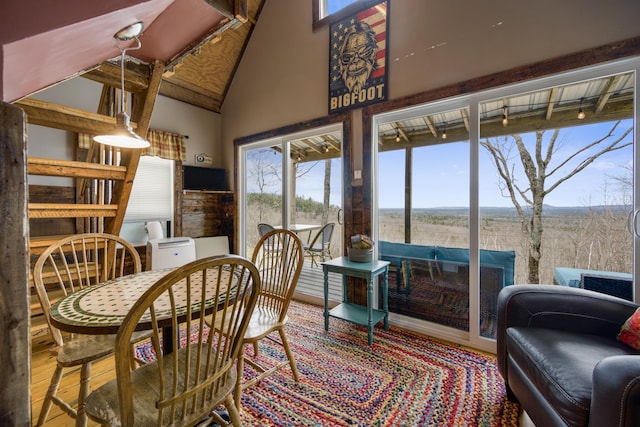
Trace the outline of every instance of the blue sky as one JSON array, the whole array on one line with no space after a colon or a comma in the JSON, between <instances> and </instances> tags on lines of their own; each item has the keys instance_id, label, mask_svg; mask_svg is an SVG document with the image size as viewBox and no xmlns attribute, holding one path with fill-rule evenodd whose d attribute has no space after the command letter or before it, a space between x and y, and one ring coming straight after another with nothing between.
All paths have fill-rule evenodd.
<instances>
[{"instance_id":1,"label":"blue sky","mask_svg":"<svg viewBox=\"0 0 640 427\"><path fill-rule=\"evenodd\" d=\"M413 208L454 207L464 207L469 205L469 145L465 142L458 142L414 149L414 195ZM545 198L545 204L556 206L582 206L621 203L622 195L620 186L613 178L629 173L624 167L632 164L633 149L630 145L625 149L605 154L580 173L562 184ZM380 193L379 204L380 208L402 208L404 204L404 150L384 152L380 158L380 174L383 178L378 184ZM557 145L558 150L553 158L551 168L579 147L605 135L614 124L605 123L562 129L560 135L561 143ZM499 193L497 171L485 149L481 149L480 184L480 206L511 207L511 201ZM318 162L309 173L297 180L297 195L319 201L323 199L324 162ZM332 162L331 204L340 205L340 160L335 158ZM586 152L557 173L558 177L566 175L568 169L574 167L593 152ZM618 135L633 125L631 120L626 120L616 129ZM528 147L533 143L533 134L523 136ZM280 155L266 157L269 161L280 162ZM271 185L266 192L280 192L280 188ZM254 184L248 181L249 191L257 191ZM624 138L624 142L631 142L633 133ZM547 180L548 185L558 179L553 177ZM520 173L520 184L524 184Z\"/></svg>"},{"instance_id":2,"label":"blue sky","mask_svg":"<svg viewBox=\"0 0 640 427\"><path fill-rule=\"evenodd\" d=\"M414 150L414 193L413 208L452 207L469 206L469 144L461 142L433 146ZM605 154L580 173L562 184L545 198L545 204L557 206L578 206L619 203L621 194L619 186L612 176L620 176L628 173L623 167L632 163L633 150L631 146L622 150ZM380 175L385 177L379 182L380 208L395 208L403 206L404 176L404 151L384 153L380 161ZM551 168L579 147L605 135L613 124L606 123L563 129L560 134L563 142L554 156L551 164ZM512 207L510 199L501 196L498 186L498 175L490 157L486 150L480 149L480 206ZM559 177L564 175L592 152L586 152L556 174ZM632 121L625 121L617 128L617 135L632 125ZM533 133L525 136L525 143L529 146L534 143ZM555 175L547 180L547 184L556 181ZM632 134L623 139L628 142L632 142ZM524 187L524 182L518 181ZM520 164L515 162L516 167Z\"/></svg>"}]
</instances>

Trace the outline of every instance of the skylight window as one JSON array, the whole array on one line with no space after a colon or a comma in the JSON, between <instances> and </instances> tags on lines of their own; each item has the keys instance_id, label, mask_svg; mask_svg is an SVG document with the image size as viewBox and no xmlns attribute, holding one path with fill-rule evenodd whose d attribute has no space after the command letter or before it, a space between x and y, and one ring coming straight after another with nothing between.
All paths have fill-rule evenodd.
<instances>
[{"instance_id":1,"label":"skylight window","mask_svg":"<svg viewBox=\"0 0 640 427\"><path fill-rule=\"evenodd\" d=\"M381 1L382 0L312 0L313 6L313 28L314 30L330 24L343 18L350 14L366 8Z\"/></svg>"},{"instance_id":2,"label":"skylight window","mask_svg":"<svg viewBox=\"0 0 640 427\"><path fill-rule=\"evenodd\" d=\"M359 0L320 0L320 17L323 18L327 16L331 15L341 10L347 6L358 1Z\"/></svg>"}]
</instances>

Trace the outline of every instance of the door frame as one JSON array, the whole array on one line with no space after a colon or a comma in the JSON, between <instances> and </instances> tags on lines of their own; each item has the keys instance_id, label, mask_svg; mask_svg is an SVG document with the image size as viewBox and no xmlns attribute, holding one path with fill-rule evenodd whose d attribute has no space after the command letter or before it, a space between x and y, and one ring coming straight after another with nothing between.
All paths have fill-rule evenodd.
<instances>
[{"instance_id":1,"label":"door frame","mask_svg":"<svg viewBox=\"0 0 640 427\"><path fill-rule=\"evenodd\" d=\"M282 162L281 166L282 180L282 207L281 224L286 228L290 223L290 206L291 170L289 166L290 150L290 141L315 136L326 133L338 131L342 132L342 140L340 157L341 161L341 168L339 172L340 180L340 196L341 209L344 209L344 178L345 163L344 159L345 147L345 124L340 121L327 121L329 122L312 127L301 124L253 136L236 141L236 185L238 189L237 211L238 215L237 237L238 245L238 253L243 256L251 256L246 253L246 245L239 242L246 242L247 236L247 210L246 153L251 150L279 144L282 148ZM258 136L263 134L266 138L262 139ZM340 240L345 240L343 235Z\"/></svg>"}]
</instances>

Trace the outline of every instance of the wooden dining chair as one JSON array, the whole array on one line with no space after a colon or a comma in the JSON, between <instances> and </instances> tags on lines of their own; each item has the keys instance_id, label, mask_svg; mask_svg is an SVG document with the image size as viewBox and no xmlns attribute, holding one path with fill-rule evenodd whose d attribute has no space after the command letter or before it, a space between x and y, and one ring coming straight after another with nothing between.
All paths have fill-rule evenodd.
<instances>
[{"instance_id":1,"label":"wooden dining chair","mask_svg":"<svg viewBox=\"0 0 640 427\"><path fill-rule=\"evenodd\" d=\"M234 367L250 317L260 291L260 279L256 267L248 260L236 255L228 255L197 260L176 269L153 284L134 304L124 319L116 337L116 379L100 387L90 394L86 401L89 418L105 426L193 426L202 422L207 418L219 425L230 425L214 411L223 402L235 427L242 424L232 396L236 381L236 371ZM153 332L151 343L157 359L133 370L129 362L132 355L128 343L137 328L150 328ZM172 339L173 352L164 353L162 340ZM181 347L179 325L191 338ZM211 319L219 328L211 330L205 326L205 316ZM169 325L173 333L162 335L161 331ZM203 303L209 309L201 310Z\"/></svg>"},{"instance_id":2,"label":"wooden dining chair","mask_svg":"<svg viewBox=\"0 0 640 427\"><path fill-rule=\"evenodd\" d=\"M242 391L287 365L291 368L295 382L299 379L294 357L290 349L285 331L285 327L288 321L287 313L303 264L302 244L298 236L289 230L277 229L264 234L256 246L252 255L252 260L258 269L262 286L256 306L243 339L243 344L253 344L254 356L258 356L258 344L260 340L267 338L283 347L287 359L271 367L262 366L254 359L249 358L244 351L244 345L241 347L237 362L238 381L234 395L236 406L241 409L241 401ZM244 383L244 363L257 370L258 375ZM279 334L280 342L270 335L275 332ZM281 249L277 251L270 250L274 244Z\"/></svg>"},{"instance_id":3,"label":"wooden dining chair","mask_svg":"<svg viewBox=\"0 0 640 427\"><path fill-rule=\"evenodd\" d=\"M318 266L317 258L324 262L327 258L332 259L331 250L331 240L334 228L335 228L335 223L326 223L318 232L309 244L303 247L304 257L310 257L313 265Z\"/></svg>"},{"instance_id":4,"label":"wooden dining chair","mask_svg":"<svg viewBox=\"0 0 640 427\"><path fill-rule=\"evenodd\" d=\"M56 404L67 414L76 420L76 426L86 426L86 417L84 413L84 401L90 390L91 363L114 353L115 335L98 335L64 334L51 323L50 314L52 303L61 297L75 292L92 285L130 273L141 272L141 263L139 255L135 248L125 240L117 236L103 233L87 233L66 237L49 246L39 257L34 265L33 276L35 289L54 344L52 351L56 354L56 368L52 376L36 425L39 426L45 423L52 404ZM75 408L56 393L65 369L80 367L80 387ZM139 333L134 337L134 343L145 339L149 334Z\"/></svg>"}]
</instances>

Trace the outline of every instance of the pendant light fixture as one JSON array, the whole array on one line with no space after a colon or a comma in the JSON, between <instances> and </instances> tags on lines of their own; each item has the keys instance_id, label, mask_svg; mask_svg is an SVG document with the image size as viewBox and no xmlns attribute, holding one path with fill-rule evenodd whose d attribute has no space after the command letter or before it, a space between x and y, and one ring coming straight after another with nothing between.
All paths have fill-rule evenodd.
<instances>
[{"instance_id":1,"label":"pendant light fixture","mask_svg":"<svg viewBox=\"0 0 640 427\"><path fill-rule=\"evenodd\" d=\"M141 47L141 43L138 37L142 32L143 26L143 22L137 22L118 31L114 36L117 42L129 41L135 39L137 43L137 47L126 48L122 48L118 46L121 51L121 81L120 104L120 110L116 115L116 127L109 133L95 136L94 140L102 144L122 148L135 148L139 149L149 147L150 143L146 140L134 132L130 125L130 118L125 110L125 82L124 78L125 58L126 52L130 50L136 50Z\"/></svg>"},{"instance_id":2,"label":"pendant light fixture","mask_svg":"<svg viewBox=\"0 0 640 427\"><path fill-rule=\"evenodd\" d=\"M585 114L582 107L583 99L585 98L581 98L580 101L579 111L577 117L580 120L584 119L586 115Z\"/></svg>"},{"instance_id":3,"label":"pendant light fixture","mask_svg":"<svg viewBox=\"0 0 640 427\"><path fill-rule=\"evenodd\" d=\"M508 108L505 104L503 107L502 123L503 127L506 127L508 124Z\"/></svg>"}]
</instances>

